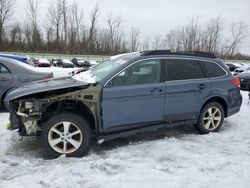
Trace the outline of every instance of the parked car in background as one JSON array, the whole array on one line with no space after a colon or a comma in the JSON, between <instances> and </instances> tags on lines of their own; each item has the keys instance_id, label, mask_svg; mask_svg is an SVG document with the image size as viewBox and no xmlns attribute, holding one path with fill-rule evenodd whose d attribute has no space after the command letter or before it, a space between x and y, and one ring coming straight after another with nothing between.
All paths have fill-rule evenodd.
<instances>
[{"instance_id":1,"label":"parked car in background","mask_svg":"<svg viewBox=\"0 0 250 188\"><path fill-rule=\"evenodd\" d=\"M93 138L99 143L116 138L133 135L141 132L154 131L172 124L177 125L193 124L199 133L204 134L219 131L225 118L239 112L242 102L239 79L233 76L222 61L216 58L213 54L200 52L175 52L158 50L124 55L106 61L88 70L71 77L31 83L11 91L5 98L5 103L10 112L10 124L9 128L13 130L18 129L19 134L26 136L39 136L44 150L43 154L50 158L55 158L61 155L65 155L69 157L80 157L86 154Z\"/></svg>"},{"instance_id":2,"label":"parked car in background","mask_svg":"<svg viewBox=\"0 0 250 188\"><path fill-rule=\"evenodd\" d=\"M81 58L74 58L70 61L72 61L72 64L73 62L75 66L78 67L84 67L89 68L91 66L90 62Z\"/></svg>"},{"instance_id":3,"label":"parked car in background","mask_svg":"<svg viewBox=\"0 0 250 188\"><path fill-rule=\"evenodd\" d=\"M40 58L42 59L36 59L35 61L35 65L38 67L50 67L51 65L48 59Z\"/></svg>"},{"instance_id":4,"label":"parked car in background","mask_svg":"<svg viewBox=\"0 0 250 188\"><path fill-rule=\"evenodd\" d=\"M55 61L55 65L59 67L68 68L74 68L74 64L68 59L58 59Z\"/></svg>"},{"instance_id":5,"label":"parked car in background","mask_svg":"<svg viewBox=\"0 0 250 188\"><path fill-rule=\"evenodd\" d=\"M53 78L53 76L52 72L41 72L37 70L36 69L36 68L30 65L24 64L26 63L21 63L13 59L6 58L0 57L0 107L1 107L3 103L2 104L4 97L5 97L7 92L13 88L23 85L28 82L39 80L43 80Z\"/></svg>"},{"instance_id":6,"label":"parked car in background","mask_svg":"<svg viewBox=\"0 0 250 188\"><path fill-rule=\"evenodd\" d=\"M42 72L52 72L55 79L56 78L67 77L71 76L73 71L77 71L77 68L70 68L54 67L44 68L40 67L36 67L37 71Z\"/></svg>"},{"instance_id":7,"label":"parked car in background","mask_svg":"<svg viewBox=\"0 0 250 188\"><path fill-rule=\"evenodd\" d=\"M249 91L250 93L250 72L246 73L242 73L237 75L238 79L239 77L241 88L240 86L241 90L245 91Z\"/></svg>"},{"instance_id":8,"label":"parked car in background","mask_svg":"<svg viewBox=\"0 0 250 188\"><path fill-rule=\"evenodd\" d=\"M239 63L229 62L230 63L226 63L227 67L229 68L230 72L234 72L235 70L236 69L240 67L245 66Z\"/></svg>"},{"instance_id":9,"label":"parked car in background","mask_svg":"<svg viewBox=\"0 0 250 188\"><path fill-rule=\"evenodd\" d=\"M30 59L29 57L19 55L9 54L0 54L0 57L3 57L13 59L18 61L24 63L31 65L34 65Z\"/></svg>"},{"instance_id":10,"label":"parked car in background","mask_svg":"<svg viewBox=\"0 0 250 188\"><path fill-rule=\"evenodd\" d=\"M98 62L93 60L90 60L89 63L90 63L90 67L94 67L94 66L98 65Z\"/></svg>"},{"instance_id":11,"label":"parked car in background","mask_svg":"<svg viewBox=\"0 0 250 188\"><path fill-rule=\"evenodd\" d=\"M248 65L244 65L246 66L242 66L240 67L235 69L234 74L234 75L238 75L238 74L250 71L250 66Z\"/></svg>"}]
</instances>

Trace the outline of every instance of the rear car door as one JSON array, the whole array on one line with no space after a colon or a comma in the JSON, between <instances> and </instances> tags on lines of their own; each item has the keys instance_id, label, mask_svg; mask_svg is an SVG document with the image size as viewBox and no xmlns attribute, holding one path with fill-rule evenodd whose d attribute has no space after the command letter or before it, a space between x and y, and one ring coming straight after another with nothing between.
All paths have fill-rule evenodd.
<instances>
[{"instance_id":1,"label":"rear car door","mask_svg":"<svg viewBox=\"0 0 250 188\"><path fill-rule=\"evenodd\" d=\"M6 66L1 63L0 64L0 95L2 98L3 93L9 89L13 79L12 76L11 72L10 71Z\"/></svg>"},{"instance_id":2,"label":"rear car door","mask_svg":"<svg viewBox=\"0 0 250 188\"><path fill-rule=\"evenodd\" d=\"M142 60L138 62L134 63L126 68L122 71L117 74L103 89L102 109L103 121L103 129L126 129L129 125L134 126L141 124L157 122L164 122L164 111L165 89L165 85L162 78L161 73L161 69L162 59L149 59L147 60Z\"/></svg>"},{"instance_id":3,"label":"rear car door","mask_svg":"<svg viewBox=\"0 0 250 188\"><path fill-rule=\"evenodd\" d=\"M205 75L198 60L188 59L183 59L171 58L165 60L165 84L166 88L165 103L165 119L167 122L187 120L191 120L195 119L199 113L199 109L201 104L206 98L209 94L210 83L208 77L207 79Z\"/></svg>"}]
</instances>

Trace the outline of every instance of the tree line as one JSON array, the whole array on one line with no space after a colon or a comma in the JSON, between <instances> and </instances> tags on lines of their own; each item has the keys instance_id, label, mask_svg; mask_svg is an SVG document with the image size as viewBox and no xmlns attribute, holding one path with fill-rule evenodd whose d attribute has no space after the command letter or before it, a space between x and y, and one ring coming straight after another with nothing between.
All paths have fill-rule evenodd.
<instances>
[{"instance_id":1,"label":"tree line","mask_svg":"<svg viewBox=\"0 0 250 188\"><path fill-rule=\"evenodd\" d=\"M248 32L247 25L243 22L233 23L230 31L226 37L225 32L224 19L220 17L212 18L208 23L202 24L199 21L199 17L193 17L189 23L170 31L163 37L159 35L144 39L141 39L139 28L131 27L130 32L125 32L122 27L124 22L122 17L111 14L106 16L105 23L100 26L99 22L101 13L98 4L93 7L89 16L84 17L83 10L79 5L79 1L75 0L71 1L67 0L51 0L46 13L46 20L42 21L40 8L41 0L25 0L25 14L22 20L15 19L16 0L0 0L0 51L7 51L31 52L54 53L91 54L106 55L110 55L141 50L169 49L173 51L203 51L212 52L221 57L234 57L238 55L243 59L248 57L238 53L242 43L247 36Z\"/></svg>"}]
</instances>

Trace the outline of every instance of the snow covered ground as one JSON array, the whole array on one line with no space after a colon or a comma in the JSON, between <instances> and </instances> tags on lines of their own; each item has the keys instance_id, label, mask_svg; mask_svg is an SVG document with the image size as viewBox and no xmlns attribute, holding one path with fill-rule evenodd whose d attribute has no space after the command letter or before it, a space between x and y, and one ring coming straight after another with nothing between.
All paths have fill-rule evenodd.
<instances>
[{"instance_id":1,"label":"snow covered ground","mask_svg":"<svg viewBox=\"0 0 250 188\"><path fill-rule=\"evenodd\" d=\"M0 184L0 188L37 188L50 187L87 188L85 187L97 188L101 187L106 188L149 188L153 187L158 188L211 188L250 188L250 104L248 104L247 93L243 92L244 99L241 112L225 120L224 126L220 132L206 135L198 135L191 126L179 127L173 127L155 134L145 134L134 137L112 141L99 146L93 144L92 148L88 156L78 159L61 157L55 160L43 160L39 153L39 142L27 139L20 141L16 133L5 130L5 125L8 121L8 114L0 114Z\"/></svg>"}]
</instances>

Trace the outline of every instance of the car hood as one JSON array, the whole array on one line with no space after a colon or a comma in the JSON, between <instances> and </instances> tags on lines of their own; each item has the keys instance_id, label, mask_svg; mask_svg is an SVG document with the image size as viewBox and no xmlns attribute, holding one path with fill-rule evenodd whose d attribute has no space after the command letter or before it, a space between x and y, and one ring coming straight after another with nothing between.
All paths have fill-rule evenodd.
<instances>
[{"instance_id":1,"label":"car hood","mask_svg":"<svg viewBox=\"0 0 250 188\"><path fill-rule=\"evenodd\" d=\"M9 101L22 97L27 96L33 94L49 91L57 90L62 89L79 87L82 88L87 88L89 84L89 83L77 80L71 77L64 77L66 78L53 79L41 81L31 82L21 87L19 87L10 91L6 96L6 97L4 100L5 103L9 103Z\"/></svg>"}]
</instances>

